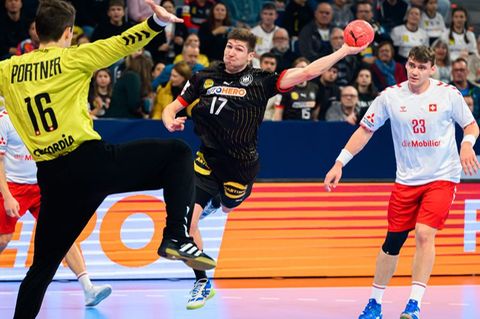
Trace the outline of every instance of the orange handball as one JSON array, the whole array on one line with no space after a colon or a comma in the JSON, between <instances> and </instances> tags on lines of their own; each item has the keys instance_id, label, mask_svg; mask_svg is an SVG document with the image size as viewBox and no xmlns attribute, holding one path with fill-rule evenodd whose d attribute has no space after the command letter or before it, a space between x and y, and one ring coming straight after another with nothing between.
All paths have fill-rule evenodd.
<instances>
[{"instance_id":1,"label":"orange handball","mask_svg":"<svg viewBox=\"0 0 480 319\"><path fill-rule=\"evenodd\" d=\"M364 20L355 20L351 22L345 27L344 32L344 40L347 45L355 47L360 47L364 45L368 44L372 42L374 38L374 31L372 27L369 23Z\"/></svg>"}]
</instances>

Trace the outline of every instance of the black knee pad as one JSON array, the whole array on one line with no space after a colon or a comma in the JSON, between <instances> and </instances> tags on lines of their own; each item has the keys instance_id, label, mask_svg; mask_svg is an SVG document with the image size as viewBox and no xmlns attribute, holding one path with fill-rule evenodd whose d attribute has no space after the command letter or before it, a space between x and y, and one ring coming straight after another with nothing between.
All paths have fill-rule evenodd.
<instances>
[{"instance_id":1,"label":"black knee pad","mask_svg":"<svg viewBox=\"0 0 480 319\"><path fill-rule=\"evenodd\" d=\"M399 254L400 250L408 237L409 231L397 232L392 232L388 231L386 236L384 244L382 245L382 249L385 254L395 256Z\"/></svg>"},{"instance_id":2,"label":"black knee pad","mask_svg":"<svg viewBox=\"0 0 480 319\"><path fill-rule=\"evenodd\" d=\"M221 201L224 206L230 209L234 209L238 206L250 196L252 189L253 182L249 183L251 184L244 185L234 182L225 182L224 185L223 193L221 193Z\"/></svg>"}]
</instances>

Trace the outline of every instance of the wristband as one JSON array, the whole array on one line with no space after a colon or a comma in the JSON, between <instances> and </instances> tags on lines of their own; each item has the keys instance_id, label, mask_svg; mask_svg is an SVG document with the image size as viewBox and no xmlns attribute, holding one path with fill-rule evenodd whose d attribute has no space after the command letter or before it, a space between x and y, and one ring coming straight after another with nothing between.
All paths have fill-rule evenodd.
<instances>
[{"instance_id":1,"label":"wristband","mask_svg":"<svg viewBox=\"0 0 480 319\"><path fill-rule=\"evenodd\" d=\"M156 24L157 23L159 26L164 27L170 23L166 22L165 22L159 19L156 14L153 14L153 18Z\"/></svg>"},{"instance_id":2,"label":"wristband","mask_svg":"<svg viewBox=\"0 0 480 319\"><path fill-rule=\"evenodd\" d=\"M476 141L476 137L474 135L470 134L464 136L462 141L461 144L463 144L465 142L469 142L472 144L472 148L474 146Z\"/></svg>"},{"instance_id":3,"label":"wristband","mask_svg":"<svg viewBox=\"0 0 480 319\"><path fill-rule=\"evenodd\" d=\"M341 162L343 167L353 158L353 156L346 148L342 149L339 155L336 160L337 161Z\"/></svg>"}]
</instances>

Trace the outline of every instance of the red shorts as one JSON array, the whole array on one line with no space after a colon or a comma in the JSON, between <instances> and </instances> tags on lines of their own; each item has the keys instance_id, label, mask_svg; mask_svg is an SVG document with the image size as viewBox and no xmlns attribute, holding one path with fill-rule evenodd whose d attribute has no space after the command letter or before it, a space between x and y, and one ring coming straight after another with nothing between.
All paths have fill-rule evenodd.
<instances>
[{"instance_id":1,"label":"red shorts","mask_svg":"<svg viewBox=\"0 0 480 319\"><path fill-rule=\"evenodd\" d=\"M414 186L409 186L395 183L390 199L388 209L388 230L392 232L400 232L414 229L417 223L425 224L436 229L442 229L448 216L451 205L455 196L456 188L456 183L448 181L435 181L424 185Z\"/></svg>"},{"instance_id":2,"label":"red shorts","mask_svg":"<svg viewBox=\"0 0 480 319\"><path fill-rule=\"evenodd\" d=\"M20 184L8 182L8 186L13 197L18 201L20 208L19 212L20 216L23 216L27 210L37 219L40 208L40 190L38 184ZM6 215L4 204L3 197L0 193L0 234L12 234L15 230L15 226L18 219Z\"/></svg>"}]
</instances>

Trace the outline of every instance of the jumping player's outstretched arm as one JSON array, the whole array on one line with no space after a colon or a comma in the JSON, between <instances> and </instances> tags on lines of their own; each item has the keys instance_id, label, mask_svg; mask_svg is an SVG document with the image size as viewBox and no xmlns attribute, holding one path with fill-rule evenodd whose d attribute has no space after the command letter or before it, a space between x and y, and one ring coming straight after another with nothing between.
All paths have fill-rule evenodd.
<instances>
[{"instance_id":1,"label":"jumping player's outstretched arm","mask_svg":"<svg viewBox=\"0 0 480 319\"><path fill-rule=\"evenodd\" d=\"M346 44L344 44L340 49L334 52L329 55L325 56L314 61L307 66L303 68L294 68L288 69L284 76L281 79L279 85L280 89L287 89L291 88L296 85L301 83L312 79L317 77L332 67L336 63L348 55L356 54L363 51L368 45L360 47L351 47Z\"/></svg>"},{"instance_id":2,"label":"jumping player's outstretched arm","mask_svg":"<svg viewBox=\"0 0 480 319\"><path fill-rule=\"evenodd\" d=\"M346 145L342 150L340 154L337 158L334 165L327 174L324 181L324 186L327 191L330 191L336 187L342 175L342 169L348 162L354 156L360 152L369 141L373 135L373 132L369 130L362 126L360 126L354 133L349 140Z\"/></svg>"}]
</instances>

